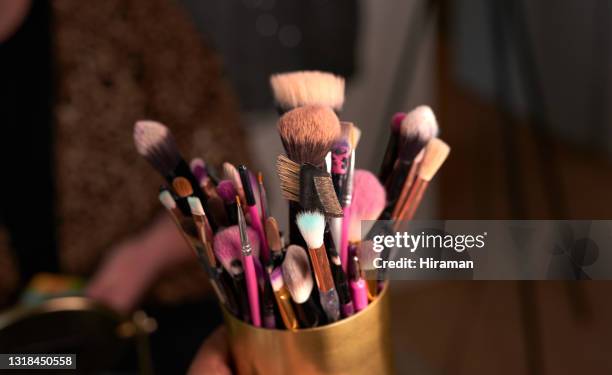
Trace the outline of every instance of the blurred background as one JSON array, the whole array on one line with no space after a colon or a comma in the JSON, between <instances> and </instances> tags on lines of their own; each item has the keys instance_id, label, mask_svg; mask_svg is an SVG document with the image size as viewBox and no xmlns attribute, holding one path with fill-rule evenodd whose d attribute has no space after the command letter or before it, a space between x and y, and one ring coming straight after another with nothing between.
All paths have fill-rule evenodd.
<instances>
[{"instance_id":1,"label":"blurred background","mask_svg":"<svg viewBox=\"0 0 612 375\"><path fill-rule=\"evenodd\" d=\"M438 118L442 137L452 148L451 156L436 179L417 217L449 219L607 219L611 215L612 157L611 89L612 5L608 0L577 1L409 0L364 1L352 0L166 0L162 6L131 0L128 12L115 2L100 7L98 27L105 28L105 18L125 20L143 8L143 15L134 18L135 25L160 22L157 30L124 28L118 23L111 37L92 38L84 48L77 39L63 40L64 51L73 48L79 55L63 65L73 69L90 64L89 55L112 53L114 45L131 59L139 30L151 38L144 40L153 46L164 33L172 34L175 24L163 25L167 6L184 16L186 34L196 34L177 56L162 54L180 39L167 41L146 58L159 60L158 75L187 81L175 92L148 102L147 91L164 90L164 86L142 84L142 98L134 99L129 88L116 91L115 99L133 106L115 120L120 129L112 136L129 139L133 120L145 115L180 124L196 119L192 129L185 127L179 132L193 142L186 151L202 152L208 161L225 160L214 150L215 136L227 133L242 140L239 146L227 139L221 143L232 158L248 157L252 165L266 174L269 196L280 196L273 161L283 150L275 128L277 118L267 78L271 73L295 70L325 70L347 77L346 101L340 119L354 122L363 132L357 155L358 168L378 170L389 133L391 115L426 103L432 107ZM440 374L606 374L612 372L609 338L612 333L609 285L603 282L488 282L396 282L393 286L393 332L399 373ZM28 22L75 22L84 8L59 0ZM219 67L189 78L182 69L191 65L169 63L175 59L208 59ZM166 106L202 106L202 113L173 114ZM79 114L82 122L114 108L112 103ZM287 217L281 199L271 200L271 210L278 219ZM136 161L123 176L148 167ZM209 116L218 106L233 114L226 116ZM90 275L96 267L92 265L71 273ZM209 52L189 55L195 44ZM136 71L146 71L146 60L135 63ZM76 116L64 108L59 119ZM147 205L144 216L151 217L155 210ZM205 90L223 81L223 89ZM213 98L230 98L219 105ZM125 152L131 163L138 157ZM95 20L97 12L89 11L88 17ZM122 75L113 78L120 88ZM149 175L138 181L149 184ZM139 199L156 200L153 194ZM137 196L141 190L133 188L131 194ZM138 200L130 207L139 210ZM101 158L113 150L104 149ZM80 189L94 189L85 183Z\"/></svg>"}]
</instances>

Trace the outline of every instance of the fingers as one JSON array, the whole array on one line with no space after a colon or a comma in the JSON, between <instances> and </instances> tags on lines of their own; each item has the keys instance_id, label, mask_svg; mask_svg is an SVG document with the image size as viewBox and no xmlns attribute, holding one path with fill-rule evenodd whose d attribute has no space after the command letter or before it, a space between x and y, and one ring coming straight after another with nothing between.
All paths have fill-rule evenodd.
<instances>
[{"instance_id":1,"label":"fingers","mask_svg":"<svg viewBox=\"0 0 612 375\"><path fill-rule=\"evenodd\" d=\"M229 366L229 346L225 327L220 327L203 343L194 360L188 373L190 375L200 375L204 374L219 375L231 375L232 373Z\"/></svg>"}]
</instances>

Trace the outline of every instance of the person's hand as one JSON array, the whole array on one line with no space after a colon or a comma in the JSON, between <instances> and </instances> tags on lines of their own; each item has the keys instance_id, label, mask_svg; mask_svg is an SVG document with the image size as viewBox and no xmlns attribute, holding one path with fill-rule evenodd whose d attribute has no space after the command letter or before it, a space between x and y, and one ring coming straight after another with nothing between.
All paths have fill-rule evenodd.
<instances>
[{"instance_id":1,"label":"person's hand","mask_svg":"<svg viewBox=\"0 0 612 375\"><path fill-rule=\"evenodd\" d=\"M218 375L231 375L232 373L229 365L230 357L229 344L228 342L226 328L222 326L212 333L202 345L192 363L188 373L190 375L199 375L203 374Z\"/></svg>"},{"instance_id":2,"label":"person's hand","mask_svg":"<svg viewBox=\"0 0 612 375\"><path fill-rule=\"evenodd\" d=\"M86 291L86 295L100 301L122 313L131 312L149 288L166 267L170 267L193 257L174 224L165 217L156 222L151 228L142 234L129 239L121 243L109 252L108 256L94 276Z\"/></svg>"}]
</instances>

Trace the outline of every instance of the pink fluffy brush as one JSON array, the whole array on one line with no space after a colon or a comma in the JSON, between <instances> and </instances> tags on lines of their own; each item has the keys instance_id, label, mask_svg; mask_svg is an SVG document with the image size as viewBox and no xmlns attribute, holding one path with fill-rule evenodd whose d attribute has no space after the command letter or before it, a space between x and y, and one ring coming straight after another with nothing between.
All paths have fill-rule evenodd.
<instances>
[{"instance_id":1,"label":"pink fluffy brush","mask_svg":"<svg viewBox=\"0 0 612 375\"><path fill-rule=\"evenodd\" d=\"M384 188L375 175L368 171L364 170L356 170L354 176L353 182L354 186L350 208L348 214L344 219L342 237L348 239L347 244L343 244L341 251L341 258L343 269L348 270L349 248L356 246L367 235L373 224L372 220L377 220L384 209L386 204L386 193ZM362 225L362 221L371 221L366 223Z\"/></svg>"}]
</instances>

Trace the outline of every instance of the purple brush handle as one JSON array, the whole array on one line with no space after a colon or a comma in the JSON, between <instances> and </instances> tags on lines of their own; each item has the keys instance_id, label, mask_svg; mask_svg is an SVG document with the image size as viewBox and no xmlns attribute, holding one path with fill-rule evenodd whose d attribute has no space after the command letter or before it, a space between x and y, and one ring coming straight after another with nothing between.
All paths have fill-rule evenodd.
<instances>
[{"instance_id":1,"label":"purple brush handle","mask_svg":"<svg viewBox=\"0 0 612 375\"><path fill-rule=\"evenodd\" d=\"M258 287L256 272L253 258L250 254L249 256L243 256L243 260L244 264L247 289L252 322L257 327L261 327L261 319L259 302Z\"/></svg>"},{"instance_id":2,"label":"purple brush handle","mask_svg":"<svg viewBox=\"0 0 612 375\"><path fill-rule=\"evenodd\" d=\"M249 211L251 218L251 225L257 233L262 247L262 252L261 256L264 264L268 264L270 258L270 254L268 245L262 224L262 222L256 205L252 206L249 206Z\"/></svg>"},{"instance_id":3,"label":"purple brush handle","mask_svg":"<svg viewBox=\"0 0 612 375\"><path fill-rule=\"evenodd\" d=\"M340 254L341 264L344 272L348 274L348 255L349 241L348 237L350 218L350 204L343 208L343 213L342 228L340 250Z\"/></svg>"},{"instance_id":4,"label":"purple brush handle","mask_svg":"<svg viewBox=\"0 0 612 375\"><path fill-rule=\"evenodd\" d=\"M356 281L352 280L350 282L351 291L353 302L354 311L358 312L364 309L368 306L368 302L367 287L365 280L360 279Z\"/></svg>"}]
</instances>

